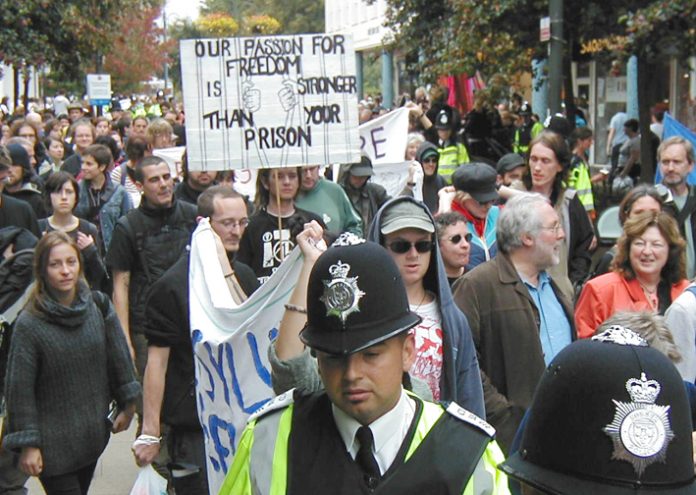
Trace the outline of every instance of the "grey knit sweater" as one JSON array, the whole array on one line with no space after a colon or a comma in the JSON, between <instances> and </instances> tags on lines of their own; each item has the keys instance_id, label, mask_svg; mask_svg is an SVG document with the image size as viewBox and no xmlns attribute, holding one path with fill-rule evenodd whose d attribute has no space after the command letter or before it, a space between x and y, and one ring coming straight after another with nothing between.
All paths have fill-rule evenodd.
<instances>
[{"instance_id":1,"label":"grey knit sweater","mask_svg":"<svg viewBox=\"0 0 696 495\"><path fill-rule=\"evenodd\" d=\"M140 387L135 378L133 366L118 319L110 304L105 319L86 285L81 287L73 305L68 308L49 298L37 313L26 309L17 319L10 350L6 382L7 413L6 434L3 440L3 448L19 452L24 447L37 447L41 449L44 465L43 476L53 476L71 472L96 461L106 446L110 433L110 425L106 420L110 401L114 399L123 407L132 402L140 395Z\"/></svg>"}]
</instances>

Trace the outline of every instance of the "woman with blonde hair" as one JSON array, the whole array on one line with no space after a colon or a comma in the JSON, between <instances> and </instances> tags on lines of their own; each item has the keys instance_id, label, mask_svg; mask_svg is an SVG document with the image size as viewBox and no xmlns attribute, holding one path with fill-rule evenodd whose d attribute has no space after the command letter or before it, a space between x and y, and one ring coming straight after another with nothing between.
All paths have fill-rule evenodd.
<instances>
[{"instance_id":1,"label":"woman with blonde hair","mask_svg":"<svg viewBox=\"0 0 696 495\"><path fill-rule=\"evenodd\" d=\"M667 213L650 211L628 218L624 224L624 231L617 244L617 252L612 264L612 271L588 281L581 292L575 311L575 321L578 337L585 338L592 336L598 325L615 313L621 311L648 311L662 315L673 301L679 296L688 285L685 275L685 244L675 220Z\"/></svg>"},{"instance_id":2,"label":"woman with blonde hair","mask_svg":"<svg viewBox=\"0 0 696 495\"><path fill-rule=\"evenodd\" d=\"M26 307L16 320L9 354L6 383L7 415L2 447L19 455L18 467L27 475L38 476L47 494L87 494L97 461L107 444L111 432L117 433L128 428L135 409L135 401L140 394L140 387L134 376L134 369L119 321L109 299L104 294L91 291L84 279L81 254L75 242L64 232L54 231L43 236L35 248L34 265L35 284ZM111 401L116 401L117 409L110 413Z\"/></svg>"}]
</instances>

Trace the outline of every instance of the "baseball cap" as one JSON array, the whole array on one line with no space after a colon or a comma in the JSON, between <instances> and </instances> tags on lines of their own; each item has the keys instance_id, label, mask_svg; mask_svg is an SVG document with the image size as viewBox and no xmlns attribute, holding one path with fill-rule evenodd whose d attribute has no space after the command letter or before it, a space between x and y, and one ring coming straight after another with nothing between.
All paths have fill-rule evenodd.
<instances>
[{"instance_id":1,"label":"baseball cap","mask_svg":"<svg viewBox=\"0 0 696 495\"><path fill-rule=\"evenodd\" d=\"M425 205L414 201L397 199L383 205L382 220L380 230L381 234L386 235L403 229L410 228L418 229L430 233L434 233L435 229L433 221L425 209Z\"/></svg>"}]
</instances>

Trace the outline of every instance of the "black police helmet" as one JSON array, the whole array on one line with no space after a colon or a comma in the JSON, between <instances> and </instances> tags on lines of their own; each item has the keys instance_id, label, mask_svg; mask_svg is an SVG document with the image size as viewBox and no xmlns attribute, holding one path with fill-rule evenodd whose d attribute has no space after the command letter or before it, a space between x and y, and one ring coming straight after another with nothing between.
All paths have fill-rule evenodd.
<instances>
[{"instance_id":1,"label":"black police helmet","mask_svg":"<svg viewBox=\"0 0 696 495\"><path fill-rule=\"evenodd\" d=\"M575 342L559 353L546 370L540 382L529 410L520 449L500 466L509 475L546 493L586 495L600 493L610 495L648 493L695 494L690 409L682 377L666 356L649 346L636 334L622 327L611 327L608 331L592 339Z\"/></svg>"},{"instance_id":2,"label":"black police helmet","mask_svg":"<svg viewBox=\"0 0 696 495\"><path fill-rule=\"evenodd\" d=\"M383 247L376 243L364 241L351 234L343 234L316 261L309 278L307 300L307 323L300 335L301 340L312 349L339 355L346 355L357 352L404 332L418 324L422 319L416 314L411 312L401 276L395 263Z\"/></svg>"}]
</instances>

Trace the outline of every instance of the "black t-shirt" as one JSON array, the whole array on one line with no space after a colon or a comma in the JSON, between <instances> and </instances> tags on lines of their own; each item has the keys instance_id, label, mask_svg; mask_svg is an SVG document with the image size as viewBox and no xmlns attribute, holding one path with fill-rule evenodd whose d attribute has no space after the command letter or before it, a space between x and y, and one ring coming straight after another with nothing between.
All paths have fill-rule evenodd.
<instances>
[{"instance_id":1,"label":"black t-shirt","mask_svg":"<svg viewBox=\"0 0 696 495\"><path fill-rule=\"evenodd\" d=\"M186 253L154 283L147 302L145 334L149 345L170 348L162 410L162 420L168 425L199 428L194 389L195 376L192 345L190 331L189 304L189 283L188 279L190 254ZM258 282L253 272L248 266L236 261L232 263L238 280L246 295L251 295L258 287Z\"/></svg>"},{"instance_id":2,"label":"black t-shirt","mask_svg":"<svg viewBox=\"0 0 696 495\"><path fill-rule=\"evenodd\" d=\"M308 211L297 208L293 215L282 219L282 232L278 232L278 217L270 214L263 208L253 215L241 239L237 260L249 266L255 273L260 283L264 283L278 268L295 246L295 236L303 230L305 223L315 220L321 225L326 228L321 218L317 215Z\"/></svg>"},{"instance_id":3,"label":"black t-shirt","mask_svg":"<svg viewBox=\"0 0 696 495\"><path fill-rule=\"evenodd\" d=\"M30 231L38 238L42 236L38 225L35 213L30 205L24 201L14 198L4 193L0 199L0 228L11 226L21 227Z\"/></svg>"}]
</instances>

